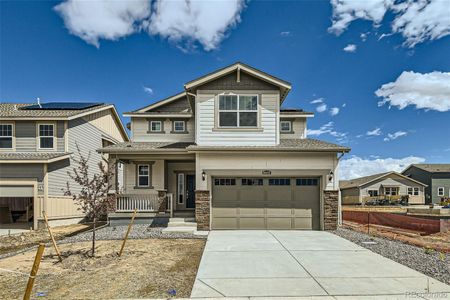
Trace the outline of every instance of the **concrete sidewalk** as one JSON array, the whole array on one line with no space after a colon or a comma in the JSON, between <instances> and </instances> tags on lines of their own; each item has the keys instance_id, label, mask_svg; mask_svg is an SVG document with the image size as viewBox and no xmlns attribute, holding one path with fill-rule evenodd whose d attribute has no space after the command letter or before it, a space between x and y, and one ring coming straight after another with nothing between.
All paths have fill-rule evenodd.
<instances>
[{"instance_id":1,"label":"concrete sidewalk","mask_svg":"<svg viewBox=\"0 0 450 300\"><path fill-rule=\"evenodd\" d=\"M201 261L191 296L193 298L248 297L307 297L316 299L428 299L450 298L450 286L433 279L328 232L318 231L211 231Z\"/></svg>"}]
</instances>

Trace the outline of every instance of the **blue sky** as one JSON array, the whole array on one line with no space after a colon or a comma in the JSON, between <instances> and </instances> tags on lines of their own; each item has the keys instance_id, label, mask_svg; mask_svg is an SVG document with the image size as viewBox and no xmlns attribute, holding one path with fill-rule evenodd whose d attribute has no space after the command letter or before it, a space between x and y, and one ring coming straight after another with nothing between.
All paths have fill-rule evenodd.
<instances>
[{"instance_id":1,"label":"blue sky","mask_svg":"<svg viewBox=\"0 0 450 300\"><path fill-rule=\"evenodd\" d=\"M283 105L316 112L315 118L309 120L310 137L344 144L352 148L352 153L346 156L343 165L345 178L388 169L399 170L410 162L450 163L450 21L432 15L438 32L421 31L418 22L431 19L420 14L429 10L450 13L450 8L437 6L434 2L409 19L405 11L414 12L414 7L396 7L381 0L373 0L371 6L349 1L332 3L328 1L250 2L231 1L222 3L222 8L208 4L195 8L201 15L173 14L176 7L152 6L137 0L134 7L114 7L109 14L99 12L97 6L80 9L86 14L80 20L72 13L78 2L74 0L66 2L24 1L0 1L0 102L34 102L38 96L43 101L97 101L114 103L120 112L130 111L181 91L187 81L237 61L241 61L291 82L294 87ZM114 12L127 11L128 20L118 19ZM364 19L356 17L357 10L364 12Z\"/></svg>"}]
</instances>

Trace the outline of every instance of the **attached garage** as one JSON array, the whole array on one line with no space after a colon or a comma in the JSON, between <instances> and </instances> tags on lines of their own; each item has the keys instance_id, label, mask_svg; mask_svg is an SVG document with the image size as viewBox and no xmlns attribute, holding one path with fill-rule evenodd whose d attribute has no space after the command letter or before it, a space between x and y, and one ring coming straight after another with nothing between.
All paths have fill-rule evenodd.
<instances>
[{"instance_id":1,"label":"attached garage","mask_svg":"<svg viewBox=\"0 0 450 300\"><path fill-rule=\"evenodd\" d=\"M34 210L33 206L35 194L35 188L31 185L0 185L0 223L2 227L6 226L5 224L11 225L7 228L15 228L12 225L16 225L20 227L28 228L33 225L34 216Z\"/></svg>"},{"instance_id":2,"label":"attached garage","mask_svg":"<svg viewBox=\"0 0 450 300\"><path fill-rule=\"evenodd\" d=\"M239 177L227 178L220 177L212 179L212 229L305 229L321 230L320 200L320 179L315 177L301 178L243 178Z\"/></svg>"}]
</instances>

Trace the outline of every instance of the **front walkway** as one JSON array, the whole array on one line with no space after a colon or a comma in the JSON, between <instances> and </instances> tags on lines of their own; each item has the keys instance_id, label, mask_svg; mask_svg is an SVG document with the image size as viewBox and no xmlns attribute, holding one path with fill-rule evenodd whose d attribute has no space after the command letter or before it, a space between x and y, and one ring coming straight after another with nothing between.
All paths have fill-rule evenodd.
<instances>
[{"instance_id":1,"label":"front walkway","mask_svg":"<svg viewBox=\"0 0 450 300\"><path fill-rule=\"evenodd\" d=\"M318 299L333 299L337 296L342 296L346 299L351 296L358 300L363 296L380 296L380 299L401 299L414 298L424 299L417 295L436 299L437 293L445 292L450 294L450 286L429 277L328 232L318 231L211 231L201 261L191 296L195 298L211 297L279 297L324 296Z\"/></svg>"}]
</instances>

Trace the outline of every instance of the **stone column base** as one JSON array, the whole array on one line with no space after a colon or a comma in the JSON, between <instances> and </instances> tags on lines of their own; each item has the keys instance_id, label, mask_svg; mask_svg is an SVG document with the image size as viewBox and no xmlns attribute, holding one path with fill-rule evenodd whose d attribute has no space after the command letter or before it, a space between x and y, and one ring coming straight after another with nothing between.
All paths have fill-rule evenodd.
<instances>
[{"instance_id":1,"label":"stone column base","mask_svg":"<svg viewBox=\"0 0 450 300\"><path fill-rule=\"evenodd\" d=\"M202 231L209 231L210 229L210 192L207 190L199 190L195 191L196 198L195 199L195 217L197 225L197 230Z\"/></svg>"},{"instance_id":2,"label":"stone column base","mask_svg":"<svg viewBox=\"0 0 450 300\"><path fill-rule=\"evenodd\" d=\"M330 190L332 191L325 191L323 192L324 206L324 230L328 231L335 230L337 229L338 223L338 194L339 192L335 190Z\"/></svg>"}]
</instances>

